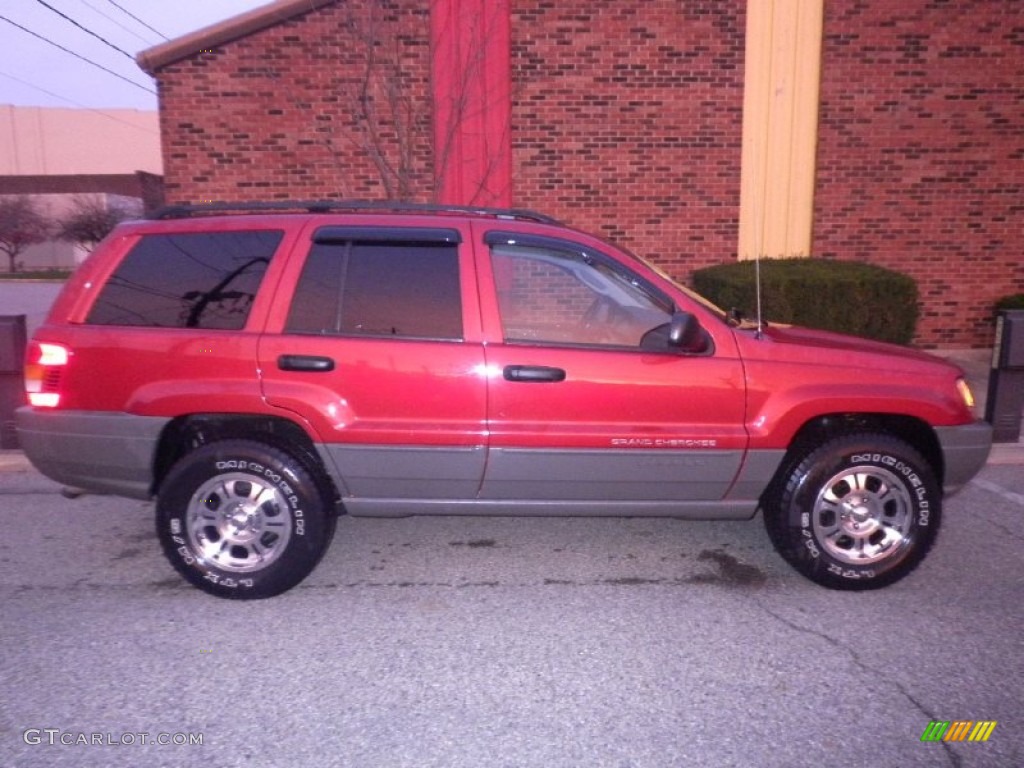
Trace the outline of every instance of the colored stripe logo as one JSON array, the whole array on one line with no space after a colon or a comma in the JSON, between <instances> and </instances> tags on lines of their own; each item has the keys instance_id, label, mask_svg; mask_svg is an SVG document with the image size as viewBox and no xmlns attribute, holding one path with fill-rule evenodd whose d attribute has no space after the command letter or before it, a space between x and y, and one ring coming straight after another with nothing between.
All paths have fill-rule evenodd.
<instances>
[{"instance_id":1,"label":"colored stripe logo","mask_svg":"<svg viewBox=\"0 0 1024 768\"><path fill-rule=\"evenodd\" d=\"M988 741L998 721L931 721L920 738L922 742L961 742L965 741L980 742Z\"/></svg>"}]
</instances>

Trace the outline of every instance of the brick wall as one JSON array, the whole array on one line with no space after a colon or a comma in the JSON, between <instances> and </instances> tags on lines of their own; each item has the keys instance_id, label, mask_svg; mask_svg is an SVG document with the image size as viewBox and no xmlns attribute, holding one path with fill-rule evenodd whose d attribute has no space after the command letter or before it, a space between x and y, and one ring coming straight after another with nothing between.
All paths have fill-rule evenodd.
<instances>
[{"instance_id":1,"label":"brick wall","mask_svg":"<svg viewBox=\"0 0 1024 768\"><path fill-rule=\"evenodd\" d=\"M890 0L826 3L825 38L813 254L830 258L866 260L903 271L917 279L925 305L918 328L918 340L928 345L966 346L992 343L991 305L1000 296L1024 290L1024 3L1001 0L941 0L894 3Z\"/></svg>"},{"instance_id":2,"label":"brick wall","mask_svg":"<svg viewBox=\"0 0 1024 768\"><path fill-rule=\"evenodd\" d=\"M514 0L512 7L513 125L513 186L516 205L541 210L655 259L677 277L686 278L692 270L735 256L738 221L742 118L745 0L713 0L681 3L676 0Z\"/></svg>"},{"instance_id":3,"label":"brick wall","mask_svg":"<svg viewBox=\"0 0 1024 768\"><path fill-rule=\"evenodd\" d=\"M345 0L165 67L158 72L168 202L343 198L379 199L398 195L404 183L411 198L427 200L432 190L432 123L429 94L430 49L428 36L429 12L423 0ZM367 78L370 49L374 63Z\"/></svg>"}]
</instances>

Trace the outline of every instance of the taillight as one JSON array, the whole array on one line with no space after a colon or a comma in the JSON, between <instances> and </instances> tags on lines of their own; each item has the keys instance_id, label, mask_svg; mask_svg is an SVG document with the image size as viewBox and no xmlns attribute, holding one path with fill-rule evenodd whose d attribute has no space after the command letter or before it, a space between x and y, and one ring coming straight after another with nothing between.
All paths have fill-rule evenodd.
<instances>
[{"instance_id":1,"label":"taillight","mask_svg":"<svg viewBox=\"0 0 1024 768\"><path fill-rule=\"evenodd\" d=\"M59 344L32 341L28 348L25 369L25 388L30 406L56 408L60 401L60 384L63 371L69 361L71 351L66 347Z\"/></svg>"}]
</instances>

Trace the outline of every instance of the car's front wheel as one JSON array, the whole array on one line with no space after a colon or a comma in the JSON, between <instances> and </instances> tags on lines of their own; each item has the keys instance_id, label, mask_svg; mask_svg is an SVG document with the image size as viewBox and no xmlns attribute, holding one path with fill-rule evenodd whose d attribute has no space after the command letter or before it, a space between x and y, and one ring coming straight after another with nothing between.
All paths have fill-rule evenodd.
<instances>
[{"instance_id":1,"label":"car's front wheel","mask_svg":"<svg viewBox=\"0 0 1024 768\"><path fill-rule=\"evenodd\" d=\"M179 459L160 486L157 501L157 531L165 553L174 567L192 584L215 596L237 599L259 599L282 593L302 581L318 563L333 536L335 521L328 485L313 467L288 452L251 440L226 440L201 447Z\"/></svg>"},{"instance_id":2,"label":"car's front wheel","mask_svg":"<svg viewBox=\"0 0 1024 768\"><path fill-rule=\"evenodd\" d=\"M814 582L833 589L856 590L879 588L903 578L922 561L935 540L941 517L941 495L932 467L908 444L889 435L866 433L835 438L793 459L766 495L763 506L765 525L776 550L796 569Z\"/></svg>"}]
</instances>

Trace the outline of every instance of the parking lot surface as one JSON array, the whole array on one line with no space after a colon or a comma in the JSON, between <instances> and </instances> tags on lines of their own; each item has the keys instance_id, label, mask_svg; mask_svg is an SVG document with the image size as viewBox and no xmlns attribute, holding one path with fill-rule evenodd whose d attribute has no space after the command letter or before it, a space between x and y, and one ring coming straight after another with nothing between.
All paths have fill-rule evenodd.
<instances>
[{"instance_id":1,"label":"parking lot surface","mask_svg":"<svg viewBox=\"0 0 1024 768\"><path fill-rule=\"evenodd\" d=\"M415 518L392 520L341 519L332 549L310 579L288 594L266 601L238 603L208 597L181 581L160 554L149 504L108 497L64 498L56 486L14 460L0 468L0 595L0 767L70 766L468 766L859 766L1019 766L1024 764L1024 609L1024 473L1018 464L993 464L947 505L939 543L917 572L891 588L869 593L831 593L804 580L774 554L759 520L736 523L677 522L672 520ZM986 742L921 741L932 721L997 722Z\"/></svg>"}]
</instances>

